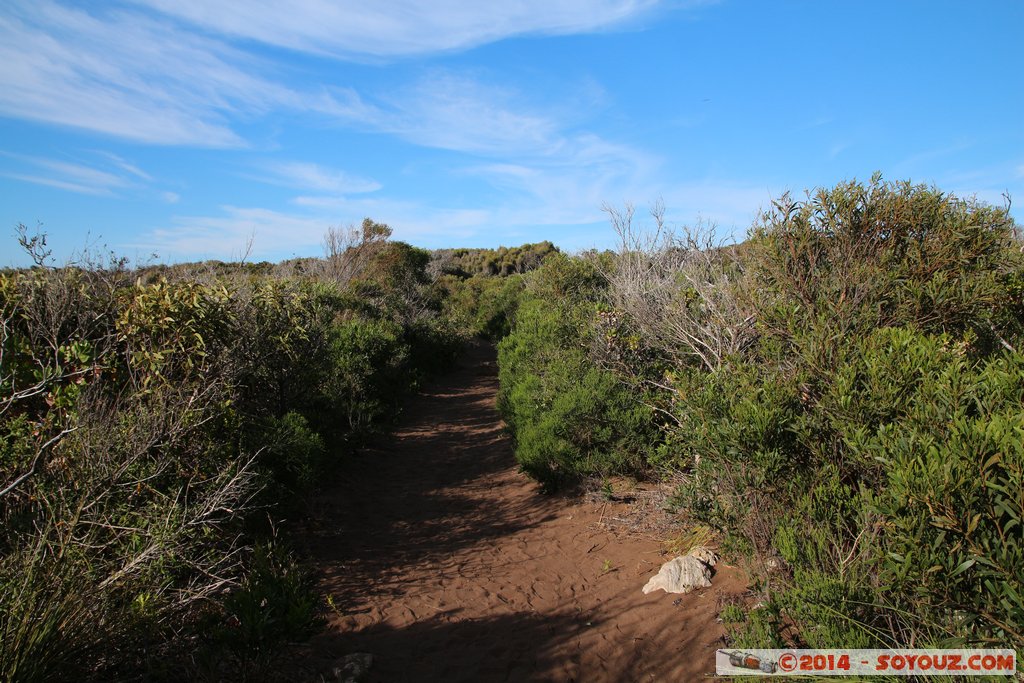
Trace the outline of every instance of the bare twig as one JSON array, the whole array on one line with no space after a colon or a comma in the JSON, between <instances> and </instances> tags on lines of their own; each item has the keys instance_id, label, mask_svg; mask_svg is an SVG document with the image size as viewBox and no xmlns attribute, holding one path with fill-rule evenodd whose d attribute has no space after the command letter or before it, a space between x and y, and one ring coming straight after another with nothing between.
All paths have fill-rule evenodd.
<instances>
[{"instance_id":1,"label":"bare twig","mask_svg":"<svg viewBox=\"0 0 1024 683\"><path fill-rule=\"evenodd\" d=\"M30 465L29 469L0 491L0 497L4 496L16 489L19 485L34 475L45 451L50 447L57 443L68 434L77 430L77 427L62 430L59 434L51 438L38 449Z\"/></svg>"}]
</instances>

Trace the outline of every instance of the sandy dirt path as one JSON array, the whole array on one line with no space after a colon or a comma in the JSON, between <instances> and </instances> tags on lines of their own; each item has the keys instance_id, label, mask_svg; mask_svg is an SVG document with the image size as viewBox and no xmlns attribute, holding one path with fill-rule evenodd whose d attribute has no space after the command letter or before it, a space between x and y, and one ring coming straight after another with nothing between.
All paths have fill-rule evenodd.
<instances>
[{"instance_id":1,"label":"sandy dirt path","mask_svg":"<svg viewBox=\"0 0 1024 683\"><path fill-rule=\"evenodd\" d=\"M365 651L375 657L367 681L695 681L714 672L714 652L724 631L716 618L723 596L741 594L745 585L738 571L720 565L712 588L683 596L640 593L644 583L667 558L656 540L609 530L600 520L616 513L615 506L593 497L542 495L533 482L517 471L512 448L495 408L497 372L493 348L474 346L454 370L411 400L395 431L364 451L316 503L314 521L303 543L321 572L320 589L335 605L327 630L308 644L308 666L321 671L346 654Z\"/></svg>"}]
</instances>

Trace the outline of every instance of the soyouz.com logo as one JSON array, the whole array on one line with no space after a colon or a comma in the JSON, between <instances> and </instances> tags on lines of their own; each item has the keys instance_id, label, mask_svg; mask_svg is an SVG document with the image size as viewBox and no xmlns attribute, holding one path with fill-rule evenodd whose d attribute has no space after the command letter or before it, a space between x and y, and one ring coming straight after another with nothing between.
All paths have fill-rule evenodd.
<instances>
[{"instance_id":1,"label":"soyouz.com logo","mask_svg":"<svg viewBox=\"0 0 1024 683\"><path fill-rule=\"evenodd\" d=\"M883 675L894 676L1012 675L1016 673L1016 651L1011 649L902 649L898 650L842 649L819 650L803 649L767 649L735 650L723 649L716 652L716 674L729 676L752 675L757 676L788 675L857 676Z\"/></svg>"}]
</instances>

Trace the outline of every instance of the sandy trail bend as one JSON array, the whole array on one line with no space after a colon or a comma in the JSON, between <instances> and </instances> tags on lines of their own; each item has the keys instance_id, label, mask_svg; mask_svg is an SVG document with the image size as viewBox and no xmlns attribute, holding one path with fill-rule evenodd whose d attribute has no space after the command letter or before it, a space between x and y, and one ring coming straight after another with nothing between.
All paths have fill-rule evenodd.
<instances>
[{"instance_id":1,"label":"sandy trail bend","mask_svg":"<svg viewBox=\"0 0 1024 683\"><path fill-rule=\"evenodd\" d=\"M320 570L320 590L335 602L328 629L311 641L306 662L316 667L352 652L369 652L375 657L368 681L694 681L714 672L714 650L723 632L716 619L721 596L741 593L745 586L739 573L721 565L712 588L683 596L640 593L644 583L667 558L655 540L612 532L599 523L603 515L614 515L617 505L571 497L541 495L533 482L517 471L511 446L495 408L497 376L493 348L472 347L455 370L412 399L395 432L363 452L319 501L304 545Z\"/></svg>"}]
</instances>

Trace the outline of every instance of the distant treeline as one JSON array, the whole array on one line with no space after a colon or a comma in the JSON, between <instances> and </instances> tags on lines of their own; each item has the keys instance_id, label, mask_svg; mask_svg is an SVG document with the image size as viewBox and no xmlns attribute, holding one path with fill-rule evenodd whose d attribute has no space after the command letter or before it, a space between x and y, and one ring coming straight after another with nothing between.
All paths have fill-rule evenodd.
<instances>
[{"instance_id":1,"label":"distant treeline","mask_svg":"<svg viewBox=\"0 0 1024 683\"><path fill-rule=\"evenodd\" d=\"M444 249L431 252L432 267L441 273L467 278L478 275L489 276L504 276L516 274L522 274L539 267L547 256L559 251L549 240L533 244L525 244L519 247L500 247L496 249Z\"/></svg>"},{"instance_id":2,"label":"distant treeline","mask_svg":"<svg viewBox=\"0 0 1024 683\"><path fill-rule=\"evenodd\" d=\"M457 276L464 279L476 276L504 276L525 273L540 266L548 255L560 251L550 241L544 241L539 243L522 245L517 247L441 249L426 251L429 256L428 271L433 275L443 274ZM324 272L327 259L318 257L291 258L274 264L268 261L252 262L226 262L215 260L177 264L156 264L138 268L137 273L148 281L162 277L172 279L177 277L194 278L198 273L219 277L242 275L272 277L316 276Z\"/></svg>"}]
</instances>

